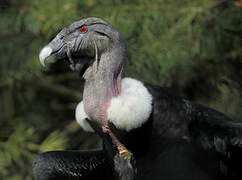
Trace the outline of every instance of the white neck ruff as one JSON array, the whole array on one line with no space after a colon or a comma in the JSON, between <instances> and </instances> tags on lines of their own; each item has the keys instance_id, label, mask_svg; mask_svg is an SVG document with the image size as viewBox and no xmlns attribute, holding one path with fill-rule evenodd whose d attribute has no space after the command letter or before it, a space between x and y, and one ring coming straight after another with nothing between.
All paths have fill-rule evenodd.
<instances>
[{"instance_id":1,"label":"white neck ruff","mask_svg":"<svg viewBox=\"0 0 242 180\"><path fill-rule=\"evenodd\" d=\"M124 78L121 82L121 95L117 97L113 97L107 110L108 121L113 123L116 128L128 131L142 126L148 119L151 113L152 109L152 96L142 82L131 78ZM76 114L76 119L79 124L85 131L94 132L92 128L91 128L86 120L88 117L84 110L83 101L81 101L77 106L75 116Z\"/></svg>"}]
</instances>

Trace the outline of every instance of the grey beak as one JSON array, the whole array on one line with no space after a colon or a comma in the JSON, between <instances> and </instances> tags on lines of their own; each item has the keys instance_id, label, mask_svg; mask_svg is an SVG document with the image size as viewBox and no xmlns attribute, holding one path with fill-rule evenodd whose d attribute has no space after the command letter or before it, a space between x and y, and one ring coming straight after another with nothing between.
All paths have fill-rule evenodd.
<instances>
[{"instance_id":1,"label":"grey beak","mask_svg":"<svg viewBox=\"0 0 242 180\"><path fill-rule=\"evenodd\" d=\"M55 59L50 57L52 56L51 55L53 51L51 47L47 45L47 46L44 47L41 51L39 55L39 59L41 64L44 66L47 64L45 63L51 63L55 62Z\"/></svg>"},{"instance_id":2,"label":"grey beak","mask_svg":"<svg viewBox=\"0 0 242 180\"><path fill-rule=\"evenodd\" d=\"M62 59L65 58L66 54L65 48L65 44L61 38L57 35L51 42L42 49L39 55L39 59L41 64L44 66L48 63L53 63L57 61L58 59Z\"/></svg>"}]
</instances>

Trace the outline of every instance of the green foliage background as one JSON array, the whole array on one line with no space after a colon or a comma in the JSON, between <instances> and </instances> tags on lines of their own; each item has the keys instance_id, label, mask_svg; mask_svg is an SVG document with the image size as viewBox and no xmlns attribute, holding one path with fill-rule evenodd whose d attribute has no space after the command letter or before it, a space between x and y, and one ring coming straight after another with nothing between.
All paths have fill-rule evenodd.
<instances>
[{"instance_id":1,"label":"green foliage background","mask_svg":"<svg viewBox=\"0 0 242 180\"><path fill-rule=\"evenodd\" d=\"M242 103L241 93L242 85L242 8L236 5L236 1L228 0L181 0L177 1L171 0L88 0L84 1L74 0L0 0L0 6L0 179L9 180L28 180L33 179L31 169L32 160L37 153L51 150L74 149L83 149L97 147L101 145L96 136L83 132L74 120L75 105L82 99L81 88L84 82L80 82L78 75L70 71L65 62L60 62L59 66L43 69L38 60L38 55L41 48L51 40L61 28L82 17L93 16L101 17L119 29L125 40L128 48L128 60L126 68L126 76L130 76L152 84L169 87L176 93L190 100L198 102L214 108L225 113L236 121L242 121L242 113L241 109Z\"/></svg>"}]
</instances>

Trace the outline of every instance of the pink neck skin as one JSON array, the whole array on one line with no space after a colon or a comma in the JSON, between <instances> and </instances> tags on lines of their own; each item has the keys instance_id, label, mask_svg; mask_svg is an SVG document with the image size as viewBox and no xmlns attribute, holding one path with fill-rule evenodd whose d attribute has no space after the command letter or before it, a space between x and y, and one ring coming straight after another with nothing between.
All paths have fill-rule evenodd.
<instances>
[{"instance_id":1,"label":"pink neck skin","mask_svg":"<svg viewBox=\"0 0 242 180\"><path fill-rule=\"evenodd\" d=\"M116 38L116 43L112 44L112 46L104 52L100 54L100 58L97 69L95 66L90 66L84 75L85 81L84 91L83 93L84 109L87 114L92 120L98 122L105 132L109 131L107 115L107 111L110 105L110 103L113 97L118 97L121 93L121 79L126 57L126 51L125 46L121 38Z\"/></svg>"},{"instance_id":2,"label":"pink neck skin","mask_svg":"<svg viewBox=\"0 0 242 180\"><path fill-rule=\"evenodd\" d=\"M107 121L107 111L110 105L111 99L114 97L118 97L121 93L121 79L123 68L122 68L117 78L117 79L116 83L113 83L117 85L115 86L114 84L113 91L109 91L110 93L110 94L109 98L106 99L104 108L103 110L105 115L104 118L105 119L104 122L105 122L103 126L102 127L104 133L106 133L110 131Z\"/></svg>"},{"instance_id":3,"label":"pink neck skin","mask_svg":"<svg viewBox=\"0 0 242 180\"><path fill-rule=\"evenodd\" d=\"M84 89L83 97L84 101L84 107L86 112L90 118L98 122L102 127L104 133L105 133L109 132L109 128L107 120L107 111L110 105L111 99L120 95L121 93L121 79L123 68L121 68L120 72L116 78L112 77L111 79L102 77L101 79L98 78L90 80L91 81L86 81ZM104 83L101 82L104 81Z\"/></svg>"}]
</instances>

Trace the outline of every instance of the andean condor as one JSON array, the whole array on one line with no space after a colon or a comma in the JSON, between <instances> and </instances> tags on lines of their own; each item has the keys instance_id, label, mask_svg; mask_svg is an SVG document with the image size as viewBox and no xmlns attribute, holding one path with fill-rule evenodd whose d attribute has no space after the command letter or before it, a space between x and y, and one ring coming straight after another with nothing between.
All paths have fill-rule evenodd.
<instances>
[{"instance_id":1,"label":"andean condor","mask_svg":"<svg viewBox=\"0 0 242 180\"><path fill-rule=\"evenodd\" d=\"M225 115L212 109L189 101L172 94L163 88L144 84L137 80L130 78L122 78L126 57L126 50L124 42L118 31L112 26L100 18L91 17L79 20L62 29L52 41L40 51L40 60L43 65L47 63L63 59L68 59L72 69L82 73L85 83L83 95L83 101L79 103L76 109L76 116L77 120L84 130L93 131L99 134L103 141L103 149L86 151L62 151L48 152L38 155L35 159L33 165L33 172L36 180L71 179L118 179L127 180L131 179L144 180L223 180L242 179L242 124L233 122Z\"/></svg>"}]
</instances>

